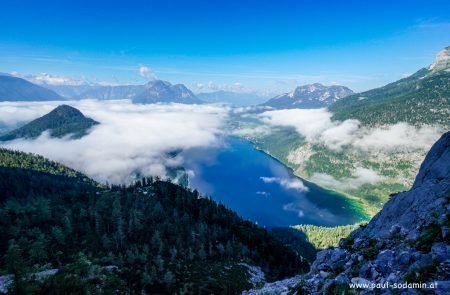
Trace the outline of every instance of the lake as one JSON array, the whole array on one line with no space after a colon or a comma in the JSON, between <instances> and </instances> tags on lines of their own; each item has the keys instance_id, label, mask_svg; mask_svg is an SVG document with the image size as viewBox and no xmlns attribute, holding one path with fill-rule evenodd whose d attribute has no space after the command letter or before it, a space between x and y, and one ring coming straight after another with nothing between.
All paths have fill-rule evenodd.
<instances>
[{"instance_id":1,"label":"lake","mask_svg":"<svg viewBox=\"0 0 450 295\"><path fill-rule=\"evenodd\" d=\"M296 177L289 168L270 156L256 149L250 142L234 137L227 137L223 147L212 148L187 152L184 156L187 161L184 167L190 171L189 186L198 190L201 194L209 196L233 210L244 218L252 220L260 225L269 227L302 224L311 224L325 226L331 226L351 224L363 221L365 216L360 207L352 200L342 195Z\"/></svg>"}]
</instances>

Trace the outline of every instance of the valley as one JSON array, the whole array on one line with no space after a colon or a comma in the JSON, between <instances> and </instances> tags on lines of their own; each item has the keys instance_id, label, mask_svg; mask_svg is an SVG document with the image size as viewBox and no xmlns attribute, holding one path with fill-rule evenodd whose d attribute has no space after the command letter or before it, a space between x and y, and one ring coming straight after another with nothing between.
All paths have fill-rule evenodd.
<instances>
[{"instance_id":1,"label":"valley","mask_svg":"<svg viewBox=\"0 0 450 295\"><path fill-rule=\"evenodd\" d=\"M450 295L450 87L450 1L410 1L406 4L395 1L231 1L21 1L2 1L0 15L0 123L0 295L222 295Z\"/></svg>"},{"instance_id":2,"label":"valley","mask_svg":"<svg viewBox=\"0 0 450 295\"><path fill-rule=\"evenodd\" d=\"M351 224L367 221L369 216L365 214L359 203L332 191L324 189L313 183L305 181L293 175L292 171L281 163L270 156L256 149L252 143L233 137L226 137L221 147L186 152L181 154L188 160L183 167L193 176L189 176L189 186L234 210L241 216L249 219L263 227L276 227L300 224L310 224L326 226L331 226Z\"/></svg>"}]
</instances>

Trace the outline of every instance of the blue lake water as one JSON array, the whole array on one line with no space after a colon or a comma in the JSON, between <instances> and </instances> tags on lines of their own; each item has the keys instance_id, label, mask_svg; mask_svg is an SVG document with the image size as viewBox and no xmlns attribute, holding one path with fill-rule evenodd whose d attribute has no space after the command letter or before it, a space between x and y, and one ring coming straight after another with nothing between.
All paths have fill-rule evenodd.
<instances>
[{"instance_id":1,"label":"blue lake water","mask_svg":"<svg viewBox=\"0 0 450 295\"><path fill-rule=\"evenodd\" d=\"M215 200L222 203L243 217L268 227L302 224L310 224L326 226L342 225L355 223L363 220L364 216L360 208L351 200L335 192L324 189L312 183L307 182L293 175L292 171L281 163L270 156L256 149L251 142L232 137L226 138L224 147L193 151L184 155L188 161L184 167L194 172L190 179L190 187L195 188L204 195L210 196Z\"/></svg>"}]
</instances>

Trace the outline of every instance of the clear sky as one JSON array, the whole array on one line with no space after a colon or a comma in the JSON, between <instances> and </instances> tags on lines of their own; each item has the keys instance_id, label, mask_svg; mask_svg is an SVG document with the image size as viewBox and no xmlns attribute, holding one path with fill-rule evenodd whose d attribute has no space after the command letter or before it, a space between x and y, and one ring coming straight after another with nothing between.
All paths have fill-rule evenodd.
<instances>
[{"instance_id":1,"label":"clear sky","mask_svg":"<svg viewBox=\"0 0 450 295\"><path fill-rule=\"evenodd\" d=\"M348 86L357 91L373 88L397 79L431 63L438 51L450 44L450 0L406 1L361 1L282 0L270 1L219 0L199 1L139 1L135 0L119 1L45 1L2 1L0 5L0 72L18 72L22 74L35 74L44 73L114 83L144 83L147 78L139 74L139 67L146 66L161 79L185 84L196 92L211 88L235 88L272 92L283 92L302 84L317 82L328 84L336 83Z\"/></svg>"}]
</instances>

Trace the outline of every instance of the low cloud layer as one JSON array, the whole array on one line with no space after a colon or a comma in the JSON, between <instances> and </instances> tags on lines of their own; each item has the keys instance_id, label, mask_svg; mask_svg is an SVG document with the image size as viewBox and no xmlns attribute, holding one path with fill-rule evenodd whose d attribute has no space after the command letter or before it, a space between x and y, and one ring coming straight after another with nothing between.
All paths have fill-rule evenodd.
<instances>
[{"instance_id":1,"label":"low cloud layer","mask_svg":"<svg viewBox=\"0 0 450 295\"><path fill-rule=\"evenodd\" d=\"M86 137L76 140L50 138L46 132L34 140L27 140L21 139L1 144L5 147L40 154L78 170L98 180L113 183L129 183L135 174L164 176L166 172L165 167L182 165L183 161L182 156L170 157L166 154L173 151L209 146L219 144L224 121L230 111L224 107L209 105L194 106L177 104L165 105L135 105L128 101L91 101L64 102L79 109L87 116L92 118L101 123L93 128ZM33 119L46 113L58 105L58 102L20 103L0 103L0 118L8 124L17 123L19 118Z\"/></svg>"},{"instance_id":2,"label":"low cloud layer","mask_svg":"<svg viewBox=\"0 0 450 295\"><path fill-rule=\"evenodd\" d=\"M286 189L293 189L301 192L305 192L309 191L309 190L300 179L294 178L290 179L286 178L270 177L260 177L261 180L265 183L276 183Z\"/></svg>"},{"instance_id":3,"label":"low cloud layer","mask_svg":"<svg viewBox=\"0 0 450 295\"><path fill-rule=\"evenodd\" d=\"M330 175L321 173L316 173L312 175L311 180L312 181L323 186L329 187L337 189L356 189L364 184L374 184L383 180L384 178L376 173L375 171L365 168L359 167L354 170L351 177L340 179L338 180Z\"/></svg>"},{"instance_id":4,"label":"low cloud layer","mask_svg":"<svg viewBox=\"0 0 450 295\"><path fill-rule=\"evenodd\" d=\"M274 126L285 126L292 127L310 143L320 143L325 145L331 149L338 150L347 145L352 145L363 150L379 150L390 151L394 150L429 149L433 143L437 140L442 132L441 128L434 126L425 126L418 128L405 123L400 123L378 128L372 128L362 127L358 120L351 119L343 121L331 121L332 113L324 109L290 109L288 110L280 110L268 111L259 115L259 119L265 123Z\"/></svg>"}]
</instances>

